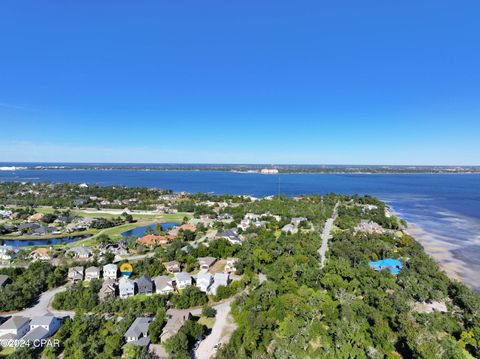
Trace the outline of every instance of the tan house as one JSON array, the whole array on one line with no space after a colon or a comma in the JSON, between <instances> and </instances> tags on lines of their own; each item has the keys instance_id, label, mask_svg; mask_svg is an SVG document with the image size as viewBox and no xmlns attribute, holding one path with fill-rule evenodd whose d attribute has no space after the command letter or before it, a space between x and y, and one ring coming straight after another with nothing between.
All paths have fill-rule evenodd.
<instances>
[{"instance_id":1,"label":"tan house","mask_svg":"<svg viewBox=\"0 0 480 359\"><path fill-rule=\"evenodd\" d=\"M49 261L53 258L54 254L54 250L50 248L37 248L29 254L29 258L33 260L42 260Z\"/></svg>"},{"instance_id":2,"label":"tan house","mask_svg":"<svg viewBox=\"0 0 480 359\"><path fill-rule=\"evenodd\" d=\"M38 222L43 220L44 216L44 214L42 213L36 213L28 217L28 221L33 222Z\"/></svg>"},{"instance_id":3,"label":"tan house","mask_svg":"<svg viewBox=\"0 0 480 359\"><path fill-rule=\"evenodd\" d=\"M171 273L176 273L181 271L181 266L179 262L177 261L172 261L168 262L164 262L163 264L168 272Z\"/></svg>"}]
</instances>

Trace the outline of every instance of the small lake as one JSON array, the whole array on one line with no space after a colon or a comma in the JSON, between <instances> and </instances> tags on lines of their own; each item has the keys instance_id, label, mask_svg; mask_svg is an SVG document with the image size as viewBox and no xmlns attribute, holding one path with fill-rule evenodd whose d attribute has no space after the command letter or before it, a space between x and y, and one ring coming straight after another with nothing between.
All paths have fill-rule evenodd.
<instances>
[{"instance_id":1,"label":"small lake","mask_svg":"<svg viewBox=\"0 0 480 359\"><path fill-rule=\"evenodd\" d=\"M125 238L139 238L145 235L147 231L154 230L155 230L157 224L152 224L150 225L137 227L122 233L120 234ZM161 226L163 231L168 230L179 224L180 223L172 222L167 222L163 223L159 223Z\"/></svg>"},{"instance_id":2,"label":"small lake","mask_svg":"<svg viewBox=\"0 0 480 359\"><path fill-rule=\"evenodd\" d=\"M18 248L20 247L35 246L49 246L61 244L66 244L78 241L84 239L88 238L92 235L86 235L82 236L71 236L55 238L41 239L24 240L16 239L0 239L0 244L2 243L6 245Z\"/></svg>"}]
</instances>

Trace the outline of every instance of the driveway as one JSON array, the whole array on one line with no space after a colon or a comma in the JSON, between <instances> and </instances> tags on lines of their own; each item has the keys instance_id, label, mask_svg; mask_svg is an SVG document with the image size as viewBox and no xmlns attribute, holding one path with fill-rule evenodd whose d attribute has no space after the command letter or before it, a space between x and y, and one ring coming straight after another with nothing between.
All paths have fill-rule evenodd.
<instances>
[{"instance_id":1,"label":"driveway","mask_svg":"<svg viewBox=\"0 0 480 359\"><path fill-rule=\"evenodd\" d=\"M67 290L68 286L62 286L45 292L41 294L37 302L33 306L12 314L12 316L23 316L28 318L32 318L38 316L42 316L48 314L52 314L59 317L68 316L73 316L75 312L67 311L56 311L51 308L50 304L55 294L60 293Z\"/></svg>"},{"instance_id":2,"label":"driveway","mask_svg":"<svg viewBox=\"0 0 480 359\"><path fill-rule=\"evenodd\" d=\"M236 327L232 317L230 315L230 306L234 298L232 298L214 307L216 311L216 318L211 332L200 344L198 348L195 352L195 357L199 359L208 359L213 357L216 352L215 346L218 344L223 344L227 343Z\"/></svg>"}]
</instances>

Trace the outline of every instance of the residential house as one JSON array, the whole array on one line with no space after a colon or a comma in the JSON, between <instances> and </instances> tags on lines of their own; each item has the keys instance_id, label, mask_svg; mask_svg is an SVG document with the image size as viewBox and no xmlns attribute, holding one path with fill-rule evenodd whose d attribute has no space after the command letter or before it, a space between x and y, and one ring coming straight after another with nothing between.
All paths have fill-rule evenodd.
<instances>
[{"instance_id":1,"label":"residential house","mask_svg":"<svg viewBox=\"0 0 480 359\"><path fill-rule=\"evenodd\" d=\"M12 215L13 214L11 210L0 210L0 218L10 218Z\"/></svg>"},{"instance_id":2,"label":"residential house","mask_svg":"<svg viewBox=\"0 0 480 359\"><path fill-rule=\"evenodd\" d=\"M93 251L91 248L87 247L73 247L66 252L68 253L72 253L73 257L78 259L82 259L84 260L89 258L93 256Z\"/></svg>"},{"instance_id":3,"label":"residential house","mask_svg":"<svg viewBox=\"0 0 480 359\"><path fill-rule=\"evenodd\" d=\"M229 220L233 218L233 217L230 213L226 212L221 214L218 216L218 218L220 221Z\"/></svg>"},{"instance_id":4,"label":"residential house","mask_svg":"<svg viewBox=\"0 0 480 359\"><path fill-rule=\"evenodd\" d=\"M213 277L213 283L210 288L209 290L211 294L216 295L217 291L220 286L228 286L229 280L230 280L229 275L228 273L215 273Z\"/></svg>"},{"instance_id":5,"label":"residential house","mask_svg":"<svg viewBox=\"0 0 480 359\"><path fill-rule=\"evenodd\" d=\"M137 279L136 283L138 294L146 294L148 295L153 293L153 290L154 284L150 277L146 275L143 275Z\"/></svg>"},{"instance_id":6,"label":"residential house","mask_svg":"<svg viewBox=\"0 0 480 359\"><path fill-rule=\"evenodd\" d=\"M178 289L183 289L187 287L188 286L192 285L192 278L188 273L184 272L178 272L180 273L175 273L175 280L177 288Z\"/></svg>"},{"instance_id":7,"label":"residential house","mask_svg":"<svg viewBox=\"0 0 480 359\"><path fill-rule=\"evenodd\" d=\"M295 217L291 219L291 224L292 224L297 227L303 222L307 222L308 220L307 218L303 217Z\"/></svg>"},{"instance_id":8,"label":"residential house","mask_svg":"<svg viewBox=\"0 0 480 359\"><path fill-rule=\"evenodd\" d=\"M355 227L354 229L357 233L357 231L361 231L366 232L372 234L381 234L385 232L385 229L378 224L372 221L365 220L361 220L360 224Z\"/></svg>"},{"instance_id":9,"label":"residential house","mask_svg":"<svg viewBox=\"0 0 480 359\"><path fill-rule=\"evenodd\" d=\"M84 267L80 266L76 266L78 267L73 267L69 268L68 273L68 279L74 283L83 281L84 275Z\"/></svg>"},{"instance_id":10,"label":"residential house","mask_svg":"<svg viewBox=\"0 0 480 359\"><path fill-rule=\"evenodd\" d=\"M203 273L201 272L197 274L196 279L196 285L201 291L206 293L209 289L213 282L213 278L212 274L208 273Z\"/></svg>"},{"instance_id":11,"label":"residential house","mask_svg":"<svg viewBox=\"0 0 480 359\"><path fill-rule=\"evenodd\" d=\"M245 214L244 218L245 220L249 220L253 221L258 220L261 218L261 215L256 214L252 213L248 213L246 214Z\"/></svg>"},{"instance_id":12,"label":"residential house","mask_svg":"<svg viewBox=\"0 0 480 359\"><path fill-rule=\"evenodd\" d=\"M127 255L129 254L128 249L123 241L118 242L106 244L100 248L100 254L103 255L107 253L112 253L116 255L121 256Z\"/></svg>"},{"instance_id":13,"label":"residential house","mask_svg":"<svg viewBox=\"0 0 480 359\"><path fill-rule=\"evenodd\" d=\"M35 223L23 223L19 225L18 224L17 230L21 232L30 232L35 230L39 228L40 226L39 224Z\"/></svg>"},{"instance_id":14,"label":"residential house","mask_svg":"<svg viewBox=\"0 0 480 359\"><path fill-rule=\"evenodd\" d=\"M232 273L236 272L236 264L239 260L240 259L231 257L226 259L226 264L224 268L224 271L227 273Z\"/></svg>"},{"instance_id":15,"label":"residential house","mask_svg":"<svg viewBox=\"0 0 480 359\"><path fill-rule=\"evenodd\" d=\"M149 346L150 342L148 335L148 329L150 324L153 320L153 318L147 317L137 317L130 327L126 332L124 336L126 340L127 344L132 344L138 346L146 347Z\"/></svg>"},{"instance_id":16,"label":"residential house","mask_svg":"<svg viewBox=\"0 0 480 359\"><path fill-rule=\"evenodd\" d=\"M197 230L196 226L192 224L188 223L181 225L179 229L183 231L185 231L196 232Z\"/></svg>"},{"instance_id":17,"label":"residential house","mask_svg":"<svg viewBox=\"0 0 480 359\"><path fill-rule=\"evenodd\" d=\"M105 279L103 283L99 293L99 296L100 300L104 300L109 297L115 297L117 288L115 281L111 279Z\"/></svg>"},{"instance_id":18,"label":"residential house","mask_svg":"<svg viewBox=\"0 0 480 359\"><path fill-rule=\"evenodd\" d=\"M5 275L0 275L0 289L11 282L11 278L10 280L9 276Z\"/></svg>"},{"instance_id":19,"label":"residential house","mask_svg":"<svg viewBox=\"0 0 480 359\"><path fill-rule=\"evenodd\" d=\"M281 230L286 233L293 234L297 233L298 232L298 228L294 225L291 223L284 226L283 226Z\"/></svg>"},{"instance_id":20,"label":"residential house","mask_svg":"<svg viewBox=\"0 0 480 359\"><path fill-rule=\"evenodd\" d=\"M10 260L14 258L16 252L14 247L6 245L2 245L4 246L0 246L0 260Z\"/></svg>"},{"instance_id":21,"label":"residential house","mask_svg":"<svg viewBox=\"0 0 480 359\"><path fill-rule=\"evenodd\" d=\"M185 323L188 320L192 319L192 315L190 311L186 310L169 309L166 313L167 318L167 322L163 329L161 336L161 342L163 343L170 338L178 333L178 332Z\"/></svg>"},{"instance_id":22,"label":"residential house","mask_svg":"<svg viewBox=\"0 0 480 359\"><path fill-rule=\"evenodd\" d=\"M61 325L61 321L53 315L43 315L45 316L33 317L30 323L30 330L22 339L23 341L28 342L33 342L42 340L51 337L59 329Z\"/></svg>"},{"instance_id":23,"label":"residential house","mask_svg":"<svg viewBox=\"0 0 480 359\"><path fill-rule=\"evenodd\" d=\"M226 231L219 234L218 236L225 239L229 241L229 243L233 245L236 244L240 244L242 243L242 239L237 236L237 234L236 230L232 230L230 229Z\"/></svg>"},{"instance_id":24,"label":"residential house","mask_svg":"<svg viewBox=\"0 0 480 359\"><path fill-rule=\"evenodd\" d=\"M174 236L166 235L157 235L149 234L137 239L137 242L146 246L150 247L154 247L168 244L169 243L175 239L175 237Z\"/></svg>"},{"instance_id":25,"label":"residential house","mask_svg":"<svg viewBox=\"0 0 480 359\"><path fill-rule=\"evenodd\" d=\"M50 248L46 248L42 247L36 249L29 254L29 258L35 261L38 260L50 261L53 258L54 254L54 250Z\"/></svg>"},{"instance_id":26,"label":"residential house","mask_svg":"<svg viewBox=\"0 0 480 359\"><path fill-rule=\"evenodd\" d=\"M202 271L206 271L216 262L216 258L212 257L201 257L197 259L197 260L199 264L201 272Z\"/></svg>"},{"instance_id":27,"label":"residential house","mask_svg":"<svg viewBox=\"0 0 480 359\"><path fill-rule=\"evenodd\" d=\"M103 267L103 277L107 279L117 280L118 266L114 264L108 264Z\"/></svg>"},{"instance_id":28,"label":"residential house","mask_svg":"<svg viewBox=\"0 0 480 359\"><path fill-rule=\"evenodd\" d=\"M56 227L52 226L41 226L34 230L32 234L37 236L41 236L51 234L60 234L61 232Z\"/></svg>"},{"instance_id":29,"label":"residential house","mask_svg":"<svg viewBox=\"0 0 480 359\"><path fill-rule=\"evenodd\" d=\"M135 295L135 283L129 279L125 277L121 277L119 281L119 294L120 298L127 298Z\"/></svg>"},{"instance_id":30,"label":"residential house","mask_svg":"<svg viewBox=\"0 0 480 359\"><path fill-rule=\"evenodd\" d=\"M43 220L44 218L44 214L42 213L36 213L28 217L28 221L31 222L39 222Z\"/></svg>"},{"instance_id":31,"label":"residential house","mask_svg":"<svg viewBox=\"0 0 480 359\"><path fill-rule=\"evenodd\" d=\"M170 293L174 291L173 283L173 279L165 275L161 275L163 276L158 276L153 278L153 280L155 284L156 293L159 294L166 294Z\"/></svg>"},{"instance_id":32,"label":"residential house","mask_svg":"<svg viewBox=\"0 0 480 359\"><path fill-rule=\"evenodd\" d=\"M86 281L90 281L93 279L100 279L100 268L93 266L91 266L85 270L85 279Z\"/></svg>"},{"instance_id":33,"label":"residential house","mask_svg":"<svg viewBox=\"0 0 480 359\"><path fill-rule=\"evenodd\" d=\"M177 261L172 261L168 262L164 262L163 264L168 272L171 273L176 273L181 271L181 266L179 262Z\"/></svg>"},{"instance_id":34,"label":"residential house","mask_svg":"<svg viewBox=\"0 0 480 359\"><path fill-rule=\"evenodd\" d=\"M30 319L25 317L19 316L13 316L8 320L0 326L0 342L2 342L2 346L8 346L8 341L22 338L29 330L31 328L29 327ZM12 341L12 346L14 343Z\"/></svg>"}]
</instances>

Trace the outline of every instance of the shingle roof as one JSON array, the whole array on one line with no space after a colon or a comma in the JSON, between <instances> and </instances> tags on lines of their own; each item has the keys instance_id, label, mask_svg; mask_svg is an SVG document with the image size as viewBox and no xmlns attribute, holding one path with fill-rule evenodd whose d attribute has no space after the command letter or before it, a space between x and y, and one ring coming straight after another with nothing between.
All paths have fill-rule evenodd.
<instances>
[{"instance_id":1,"label":"shingle roof","mask_svg":"<svg viewBox=\"0 0 480 359\"><path fill-rule=\"evenodd\" d=\"M0 327L0 329L18 329L29 322L30 322L30 319L25 317L19 316L13 316L3 324Z\"/></svg>"}]
</instances>

